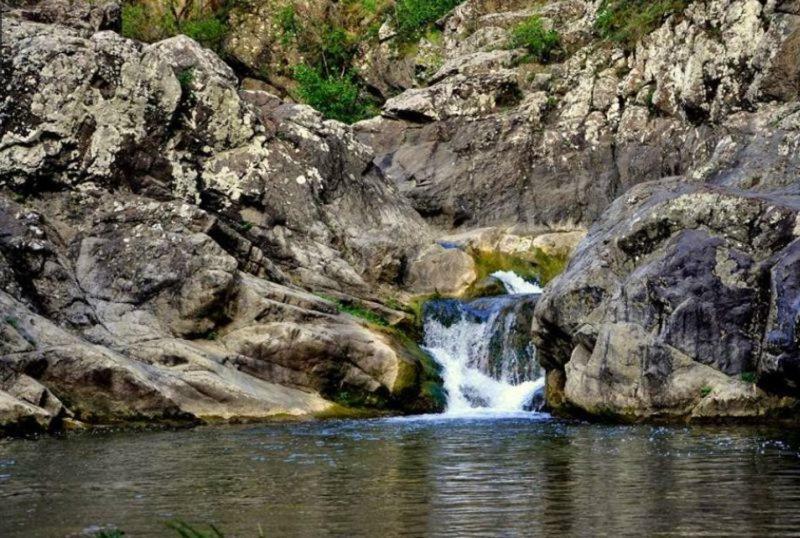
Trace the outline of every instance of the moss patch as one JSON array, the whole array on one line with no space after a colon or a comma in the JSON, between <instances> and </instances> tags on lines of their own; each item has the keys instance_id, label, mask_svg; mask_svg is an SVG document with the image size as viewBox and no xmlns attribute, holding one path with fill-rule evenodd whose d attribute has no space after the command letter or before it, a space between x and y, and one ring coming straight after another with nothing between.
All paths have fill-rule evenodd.
<instances>
[{"instance_id":1,"label":"moss patch","mask_svg":"<svg viewBox=\"0 0 800 538\"><path fill-rule=\"evenodd\" d=\"M542 285L546 285L565 269L568 260L568 256L550 256L540 249L535 248L521 256L494 251L476 250L470 251L475 261L477 275L476 284L498 271L512 271L525 280L535 281ZM475 292L475 283L466 291L466 296L472 296Z\"/></svg>"}]
</instances>

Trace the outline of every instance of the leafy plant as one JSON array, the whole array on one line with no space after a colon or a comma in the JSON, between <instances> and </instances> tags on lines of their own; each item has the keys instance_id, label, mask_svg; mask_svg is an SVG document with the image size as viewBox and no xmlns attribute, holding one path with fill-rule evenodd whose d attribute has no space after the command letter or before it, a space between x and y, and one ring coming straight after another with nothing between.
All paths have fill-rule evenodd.
<instances>
[{"instance_id":1,"label":"leafy plant","mask_svg":"<svg viewBox=\"0 0 800 538\"><path fill-rule=\"evenodd\" d=\"M750 371L741 373L740 378L743 382L747 383L751 383L751 384L756 382L757 376L755 372Z\"/></svg>"},{"instance_id":2,"label":"leafy plant","mask_svg":"<svg viewBox=\"0 0 800 538\"><path fill-rule=\"evenodd\" d=\"M425 33L429 25L437 20L461 3L461 0L397 0L395 7L395 25L400 41L414 41Z\"/></svg>"},{"instance_id":3,"label":"leafy plant","mask_svg":"<svg viewBox=\"0 0 800 538\"><path fill-rule=\"evenodd\" d=\"M194 68L188 68L178 73L177 78L181 87L182 93L187 96L191 91L191 86L194 79Z\"/></svg>"},{"instance_id":4,"label":"leafy plant","mask_svg":"<svg viewBox=\"0 0 800 538\"><path fill-rule=\"evenodd\" d=\"M561 39L559 33L554 29L546 29L540 16L535 15L521 23L512 30L511 37L511 46L514 48L523 48L527 49L529 56L537 61L544 63L550 61L556 51L560 49Z\"/></svg>"},{"instance_id":5,"label":"leafy plant","mask_svg":"<svg viewBox=\"0 0 800 538\"><path fill-rule=\"evenodd\" d=\"M318 110L328 118L337 120L347 123L353 123L371 116L375 113L374 107L362 98L360 87L353 76L348 73L341 75L327 75L316 69L304 64L295 68L294 77L298 84L297 95L302 101Z\"/></svg>"},{"instance_id":6,"label":"leafy plant","mask_svg":"<svg viewBox=\"0 0 800 538\"><path fill-rule=\"evenodd\" d=\"M213 330L212 330L208 332L207 332L204 337L207 340L212 341L217 340L219 336L217 332Z\"/></svg>"},{"instance_id":7,"label":"leafy plant","mask_svg":"<svg viewBox=\"0 0 800 538\"><path fill-rule=\"evenodd\" d=\"M709 386L705 386L700 389L700 393L703 398L707 397L711 393L713 389Z\"/></svg>"},{"instance_id":8,"label":"leafy plant","mask_svg":"<svg viewBox=\"0 0 800 538\"><path fill-rule=\"evenodd\" d=\"M603 0L598 12L595 22L595 28L600 36L606 39L624 44L629 49L634 47L637 41L657 28L670 14L682 13L689 4L691 0Z\"/></svg>"},{"instance_id":9,"label":"leafy plant","mask_svg":"<svg viewBox=\"0 0 800 538\"><path fill-rule=\"evenodd\" d=\"M19 319L13 316L9 315L4 318L6 323L15 329L18 329L20 325L19 320Z\"/></svg>"},{"instance_id":10,"label":"leafy plant","mask_svg":"<svg viewBox=\"0 0 800 538\"><path fill-rule=\"evenodd\" d=\"M221 51L224 38L228 31L228 25L215 16L210 16L205 18L195 19L191 19L179 25L180 32L196 41L205 47L217 51Z\"/></svg>"},{"instance_id":11,"label":"leafy plant","mask_svg":"<svg viewBox=\"0 0 800 538\"><path fill-rule=\"evenodd\" d=\"M146 42L153 42L174 35L178 32L178 26L174 16L171 12L167 11L162 14L157 13L140 4L127 4L122 7L121 22L121 34L128 38Z\"/></svg>"},{"instance_id":12,"label":"leafy plant","mask_svg":"<svg viewBox=\"0 0 800 538\"><path fill-rule=\"evenodd\" d=\"M291 39L296 37L299 33L300 27L295 7L292 3L278 10L276 17L277 17L277 24L281 31L281 39L284 45L288 44Z\"/></svg>"},{"instance_id":13,"label":"leafy plant","mask_svg":"<svg viewBox=\"0 0 800 538\"><path fill-rule=\"evenodd\" d=\"M160 10L146 4L130 3L124 5L122 9L122 17L121 32L123 36L145 42L153 42L179 34L183 34L197 41L202 45L221 53L224 38L229 30L227 23L227 13L233 0L224 3L220 9L210 13L197 10L194 0L188 0L182 10L176 11L174 4L169 3L167 8Z\"/></svg>"}]
</instances>

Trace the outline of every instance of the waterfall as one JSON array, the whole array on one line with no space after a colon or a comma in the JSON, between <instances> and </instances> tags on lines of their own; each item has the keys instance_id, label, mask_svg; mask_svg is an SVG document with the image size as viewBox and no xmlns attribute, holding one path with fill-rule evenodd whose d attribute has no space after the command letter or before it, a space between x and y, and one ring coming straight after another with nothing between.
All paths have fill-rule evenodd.
<instances>
[{"instance_id":1,"label":"waterfall","mask_svg":"<svg viewBox=\"0 0 800 538\"><path fill-rule=\"evenodd\" d=\"M543 290L538 284L530 283L512 271L498 271L490 275L501 281L508 293L513 295L522 294L541 294Z\"/></svg>"},{"instance_id":2,"label":"waterfall","mask_svg":"<svg viewBox=\"0 0 800 538\"><path fill-rule=\"evenodd\" d=\"M515 412L531 409L535 394L543 389L544 381L536 356L536 351L530 340L530 329L534 306L541 288L525 281L514 273L502 273L502 279L510 294L467 301L448 299L432 301L425 306L425 347L441 366L445 389L448 393L447 414L459 415L477 413L489 414ZM520 290L537 290L533 293L514 293Z\"/></svg>"}]
</instances>

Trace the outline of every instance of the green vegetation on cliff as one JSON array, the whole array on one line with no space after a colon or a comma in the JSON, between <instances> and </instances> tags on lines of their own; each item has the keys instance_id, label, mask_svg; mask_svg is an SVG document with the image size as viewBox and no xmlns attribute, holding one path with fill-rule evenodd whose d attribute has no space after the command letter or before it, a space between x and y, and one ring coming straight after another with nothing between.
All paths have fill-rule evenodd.
<instances>
[{"instance_id":1,"label":"green vegetation on cliff","mask_svg":"<svg viewBox=\"0 0 800 538\"><path fill-rule=\"evenodd\" d=\"M222 53L223 40L228 32L227 13L233 4L233 0L222 4L221 8L211 11L202 9L192 1L188 2L179 11L171 1L165 5L146 3L128 3L122 6L122 23L121 32L123 36L145 42L153 42L180 34L186 35L218 53Z\"/></svg>"},{"instance_id":2,"label":"green vegetation on cliff","mask_svg":"<svg viewBox=\"0 0 800 538\"><path fill-rule=\"evenodd\" d=\"M691 0L604 0L598 12L595 24L596 29L601 37L624 44L627 48L633 48L637 41L657 28L669 15L683 12L689 4Z\"/></svg>"},{"instance_id":3,"label":"green vegetation on cliff","mask_svg":"<svg viewBox=\"0 0 800 538\"><path fill-rule=\"evenodd\" d=\"M397 0L395 7L395 26L399 37L404 41L414 41L424 35L430 25L460 4L462 0Z\"/></svg>"},{"instance_id":4,"label":"green vegetation on cliff","mask_svg":"<svg viewBox=\"0 0 800 538\"><path fill-rule=\"evenodd\" d=\"M540 16L534 16L519 24L513 30L511 36L511 46L514 48L526 48L530 58L542 63L550 61L560 47L561 39L559 33L554 29L546 29Z\"/></svg>"},{"instance_id":5,"label":"green vegetation on cliff","mask_svg":"<svg viewBox=\"0 0 800 538\"><path fill-rule=\"evenodd\" d=\"M371 116L375 115L377 109L373 103L362 95L362 90L356 78L348 73L339 75L335 74L326 74L324 69L311 67L305 64L295 67L294 77L298 85L296 96L303 102L318 110L327 118L349 123L353 123Z\"/></svg>"}]
</instances>

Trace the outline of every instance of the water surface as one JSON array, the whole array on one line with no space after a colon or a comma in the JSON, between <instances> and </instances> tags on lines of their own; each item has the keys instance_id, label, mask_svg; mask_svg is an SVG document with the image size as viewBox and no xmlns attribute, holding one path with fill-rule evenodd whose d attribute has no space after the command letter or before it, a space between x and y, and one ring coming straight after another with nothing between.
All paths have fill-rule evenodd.
<instances>
[{"instance_id":1,"label":"water surface","mask_svg":"<svg viewBox=\"0 0 800 538\"><path fill-rule=\"evenodd\" d=\"M800 533L800 436L797 432L755 427L696 427L604 426L552 420L543 415L519 414L504 417L388 419L361 421L335 421L228 427L210 427L180 431L121 433L0 443L0 537L62 536L98 525L115 525L131 536L164 536L163 520L178 518L194 523L213 522L229 536L256 536L260 527L266 536L420 536L643 535L796 534Z\"/></svg>"}]
</instances>

